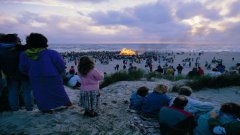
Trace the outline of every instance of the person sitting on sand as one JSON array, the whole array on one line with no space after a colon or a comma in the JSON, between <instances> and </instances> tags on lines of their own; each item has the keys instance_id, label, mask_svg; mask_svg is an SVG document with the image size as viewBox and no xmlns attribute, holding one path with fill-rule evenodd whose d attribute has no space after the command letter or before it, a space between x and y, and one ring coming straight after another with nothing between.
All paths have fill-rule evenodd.
<instances>
[{"instance_id":1,"label":"person sitting on sand","mask_svg":"<svg viewBox=\"0 0 240 135\"><path fill-rule=\"evenodd\" d=\"M192 133L194 128L196 125L193 115L190 113L185 111L184 108L188 103L188 101L186 97L182 95L180 95L174 99L173 104L172 106L165 106L160 110L159 114L159 118L160 128L162 135L185 135L190 134Z\"/></svg>"},{"instance_id":2,"label":"person sitting on sand","mask_svg":"<svg viewBox=\"0 0 240 135\"><path fill-rule=\"evenodd\" d=\"M240 131L240 106L236 104L232 104L232 111L231 111L233 116L235 117L234 120L225 124L222 124L219 118L220 116L221 115L215 112L213 112L210 114L210 118L208 120L208 124L210 128L210 130L213 134L220 135L226 134L229 135L239 135Z\"/></svg>"},{"instance_id":3,"label":"person sitting on sand","mask_svg":"<svg viewBox=\"0 0 240 135\"><path fill-rule=\"evenodd\" d=\"M217 77L221 75L223 74L217 70L219 69L216 68L213 68L211 72L210 70L207 75L211 77Z\"/></svg>"},{"instance_id":4,"label":"person sitting on sand","mask_svg":"<svg viewBox=\"0 0 240 135\"><path fill-rule=\"evenodd\" d=\"M194 99L191 97L192 93L192 91L191 87L186 86L182 86L179 90L178 94L180 95L184 95L188 99L188 103L185 107L184 110L192 114L196 117L197 117L201 114L206 113L210 111L214 108L214 104L213 104L209 102L205 102ZM170 105L172 105L174 100L176 99L174 98L173 97L170 103Z\"/></svg>"},{"instance_id":5,"label":"person sitting on sand","mask_svg":"<svg viewBox=\"0 0 240 135\"><path fill-rule=\"evenodd\" d=\"M31 88L32 88L34 97L35 97L36 103L39 109L43 112L50 113L55 109L59 107L63 107L66 108L72 105L72 104L64 88L63 83L62 75L65 74L65 64L60 54L53 50L47 49L48 45L47 43L48 41L46 37L41 34L37 33L31 33L26 39L27 46L27 50L21 53L20 58L19 68L21 72L29 76Z\"/></svg>"},{"instance_id":6,"label":"person sitting on sand","mask_svg":"<svg viewBox=\"0 0 240 135\"><path fill-rule=\"evenodd\" d=\"M74 75L75 73L75 71L74 66L71 66L69 70L69 74L71 71Z\"/></svg>"},{"instance_id":7,"label":"person sitting on sand","mask_svg":"<svg viewBox=\"0 0 240 135\"><path fill-rule=\"evenodd\" d=\"M200 115L197 122L197 126L194 130L194 135L212 135L211 131L212 132L219 131L219 128L216 128L214 127L217 125L223 126L223 127L230 124L231 126L231 123L236 122L236 121L239 117L238 118L240 111L240 105L235 103L229 102L231 103L226 103L222 104L220 110L218 111L213 112ZM221 135L223 135L222 133ZM237 133L236 135L238 135ZM218 114L215 114L216 113ZM215 128L215 131L214 129ZM221 131L221 128L220 129ZM239 129L238 130L239 132Z\"/></svg>"},{"instance_id":8,"label":"person sitting on sand","mask_svg":"<svg viewBox=\"0 0 240 135\"><path fill-rule=\"evenodd\" d=\"M78 67L78 71L81 79L81 86L79 106L83 107L85 110L84 115L91 116L89 117L94 117L98 115L96 111L97 111L99 99L100 94L99 93L99 81L103 79L104 77L103 73L96 69L94 63L92 59L91 60L88 56L84 56L80 58L80 59Z\"/></svg>"},{"instance_id":9,"label":"person sitting on sand","mask_svg":"<svg viewBox=\"0 0 240 135\"><path fill-rule=\"evenodd\" d=\"M198 71L196 67L195 67L186 75L190 77L195 77L199 76L198 72L196 71Z\"/></svg>"},{"instance_id":10,"label":"person sitting on sand","mask_svg":"<svg viewBox=\"0 0 240 135\"><path fill-rule=\"evenodd\" d=\"M81 85L81 81L80 77L76 74L74 74L74 71L70 71L69 74L71 75L68 79L67 85L70 86L70 87L76 89L74 88L79 88Z\"/></svg>"},{"instance_id":11,"label":"person sitting on sand","mask_svg":"<svg viewBox=\"0 0 240 135\"><path fill-rule=\"evenodd\" d=\"M163 84L158 84L160 85L157 85L154 89L152 93L148 94L148 96L144 99L143 104L141 110L144 116L149 117L157 117L158 114L160 110L163 106L168 106L170 101L170 97L167 96L166 93L168 90L168 86Z\"/></svg>"},{"instance_id":12,"label":"person sitting on sand","mask_svg":"<svg viewBox=\"0 0 240 135\"><path fill-rule=\"evenodd\" d=\"M221 63L220 63L215 67L217 68L219 72L224 73L225 71L225 66Z\"/></svg>"},{"instance_id":13,"label":"person sitting on sand","mask_svg":"<svg viewBox=\"0 0 240 135\"><path fill-rule=\"evenodd\" d=\"M149 90L147 87L143 86L143 87L138 88L137 92L133 92L130 99L130 104L129 108L132 110L139 111L137 112L141 111L141 109L144 99L147 95Z\"/></svg>"}]
</instances>

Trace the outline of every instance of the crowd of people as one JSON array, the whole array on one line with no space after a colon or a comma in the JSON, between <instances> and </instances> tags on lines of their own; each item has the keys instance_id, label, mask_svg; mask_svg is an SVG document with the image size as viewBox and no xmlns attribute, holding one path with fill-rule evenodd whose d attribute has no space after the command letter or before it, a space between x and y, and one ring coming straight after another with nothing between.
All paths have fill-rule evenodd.
<instances>
[{"instance_id":1,"label":"crowd of people","mask_svg":"<svg viewBox=\"0 0 240 135\"><path fill-rule=\"evenodd\" d=\"M113 70L107 70L105 74L111 74L115 72L123 71L127 71L135 69L139 69L143 70L147 74L153 72L162 76L187 76L191 77L207 75L214 77L221 75L225 73L240 73L240 64L238 63L234 66L228 69L226 68L222 59L216 59L214 56L211 61L206 61L205 65L199 62L204 52L197 53L193 53L185 54L184 52L180 53L154 52L145 52L141 54L133 55L132 56L120 55L120 51L104 52L95 52L66 52L62 53L63 56L66 63L74 63L75 69L79 60L81 56L87 55L92 57L96 63L112 66ZM179 55L187 56L182 59L176 63L176 58L183 57ZM113 65L110 63L116 63Z\"/></svg>"},{"instance_id":2,"label":"crowd of people","mask_svg":"<svg viewBox=\"0 0 240 135\"><path fill-rule=\"evenodd\" d=\"M169 57L157 55L154 53L148 53L130 57L117 55L119 52L112 52L64 53L60 54L54 50L48 49L48 40L44 35L37 33L32 33L26 37L26 45L22 45L19 37L15 34L0 35L0 97L5 89L7 90L9 107L10 111L17 111L20 109L19 100L19 94L21 90L26 111L32 111L35 102L39 110L44 113L51 113L59 109L66 109L73 106L64 88L64 83L73 88L80 88L79 106L85 109L84 116L94 117L98 116L97 109L98 111L100 94L99 89L99 82L107 75L104 74L95 67L95 62L99 60L102 64L106 64L114 59L122 60L125 67L129 63L129 70L137 69L133 65L134 62L140 63L146 60L146 66L153 73L152 65L152 61L158 61L159 65L155 71L164 74L174 76L175 72L175 68L169 64L174 62L175 55L172 53L167 54ZM202 134L207 135L212 133L217 134L238 135L240 126L240 105L235 103L226 103L222 105L219 111L210 113L214 108L213 103L199 101L191 97L192 91L190 87L184 86L179 89L179 95L175 97L168 96L168 86L163 84L158 84L149 94L149 89L144 86L133 92L130 98L130 111L139 113L142 117L158 119L160 125L161 131L163 135ZM193 76L198 75L200 76L204 74L203 70L197 63L189 75ZM221 73L225 72L225 67L221 62L213 69ZM66 75L66 62L73 61L78 70L76 72L73 64ZM185 65L180 64L176 67L178 75L181 75ZM167 62L162 68L160 64L162 61ZM119 63L114 67L117 72L119 69ZM192 62L189 58L183 62ZM93 56L94 60L87 55ZM199 58L195 61L198 62Z\"/></svg>"},{"instance_id":3,"label":"crowd of people","mask_svg":"<svg viewBox=\"0 0 240 135\"><path fill-rule=\"evenodd\" d=\"M209 102L205 102L195 99L191 97L192 91L190 87L186 86L180 87L177 97L171 97L167 95L168 89L167 85L160 84L155 87L151 93L148 93L149 89L144 86L138 88L138 90L133 92L130 98L130 112L138 113L142 117L146 118L158 119L162 135L192 135L190 134L199 135L213 135L211 134L220 135L238 135L240 132L240 105L236 103L226 103L222 104L220 110L214 110L214 104Z\"/></svg>"}]
</instances>

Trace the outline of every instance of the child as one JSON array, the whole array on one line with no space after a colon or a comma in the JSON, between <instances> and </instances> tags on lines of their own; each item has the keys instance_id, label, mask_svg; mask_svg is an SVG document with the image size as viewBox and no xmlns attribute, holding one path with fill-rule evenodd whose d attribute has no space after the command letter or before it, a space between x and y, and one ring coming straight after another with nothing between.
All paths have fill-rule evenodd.
<instances>
[{"instance_id":1,"label":"child","mask_svg":"<svg viewBox=\"0 0 240 135\"><path fill-rule=\"evenodd\" d=\"M132 110L140 111L141 109L144 98L147 96L149 89L147 87L143 86L143 87L138 88L137 92L133 92L130 99L130 104L129 108Z\"/></svg>"},{"instance_id":2,"label":"child","mask_svg":"<svg viewBox=\"0 0 240 135\"><path fill-rule=\"evenodd\" d=\"M103 73L97 70L95 67L93 60L86 56L84 56L80 58L80 59L78 67L78 71L81 79L81 83L80 100L79 105L85 109L84 115L91 116L89 117L94 117L98 115L96 111L97 107L98 107L99 89L99 81L103 79L104 77Z\"/></svg>"}]
</instances>

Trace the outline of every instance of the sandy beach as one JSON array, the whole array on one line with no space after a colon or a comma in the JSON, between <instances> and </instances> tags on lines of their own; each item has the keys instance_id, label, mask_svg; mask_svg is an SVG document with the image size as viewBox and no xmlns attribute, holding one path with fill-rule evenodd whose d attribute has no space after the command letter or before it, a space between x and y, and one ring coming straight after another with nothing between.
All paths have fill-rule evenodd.
<instances>
[{"instance_id":1,"label":"sandy beach","mask_svg":"<svg viewBox=\"0 0 240 135\"><path fill-rule=\"evenodd\" d=\"M169 53L164 52L166 53L162 53L162 56L166 56L168 58L175 57L174 60L174 62L167 65L172 65L176 70L177 65L179 64L183 65L184 61L183 63L182 61L187 58L191 58L191 62L192 64L190 68L188 65L184 66L184 68L182 72L185 76L189 71L191 71L194 66L195 66L195 62L197 57L200 57L200 59L198 61L201 67L204 69L205 73L207 73L211 70L207 70L206 66L205 68L205 64L206 62L210 63L212 68L217 66L217 64L212 63L211 62L214 57L217 60L221 59L223 63L223 64L226 68L226 70L229 70L231 67L236 66L237 63L240 63L240 52L205 52L201 55L199 56L199 52L175 52L171 55L170 56L166 55ZM100 61L96 60L96 67L100 70L109 74L114 73L115 71L114 67L118 64L119 64L119 70L123 70L123 60L117 60L109 61L109 64L101 64ZM135 62L134 61L133 66L137 66L136 67L144 70L149 73L149 69L145 67L146 63L144 59L141 63L137 63ZM77 67L72 60L71 62L67 62L67 72L70 67L70 66L74 66L76 71L77 71ZM159 63L158 61L153 61L152 66L153 64L153 70L156 70ZM160 65L163 67L166 63L166 61L160 61ZM129 67L128 63L127 65L127 69ZM231 59L234 58L234 60ZM177 74L177 72L174 73Z\"/></svg>"}]
</instances>

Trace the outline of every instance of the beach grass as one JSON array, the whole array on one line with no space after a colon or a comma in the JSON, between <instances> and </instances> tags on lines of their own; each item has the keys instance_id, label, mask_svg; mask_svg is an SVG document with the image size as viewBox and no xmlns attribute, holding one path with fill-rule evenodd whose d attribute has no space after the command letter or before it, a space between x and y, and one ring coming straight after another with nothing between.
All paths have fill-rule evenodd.
<instances>
[{"instance_id":1,"label":"beach grass","mask_svg":"<svg viewBox=\"0 0 240 135\"><path fill-rule=\"evenodd\" d=\"M107 77L105 77L103 81L100 85L100 88L103 88L109 85L119 81L129 81L140 80L144 75L144 74L143 70L137 69L138 70L129 71L131 72L123 71L116 72Z\"/></svg>"},{"instance_id":2,"label":"beach grass","mask_svg":"<svg viewBox=\"0 0 240 135\"><path fill-rule=\"evenodd\" d=\"M158 73L154 72L149 72L151 73L146 74L141 70L136 70L131 72L123 71L117 72L112 74L108 77L104 78L103 82L101 83L100 88L103 88L109 85L119 81L130 81L139 80L142 78L144 78L149 81L154 80L154 78L170 80L171 81L178 81L183 79L187 80L185 84L178 85L174 85L172 88L173 93L174 92L177 92L179 88L183 85L185 85L190 86L193 90L197 91L201 90L205 88L215 88L213 89L226 87L233 86L240 86L240 75L238 74L232 74L226 73L220 76L216 77L212 77L207 75L203 76L189 77L180 75L172 76L162 75Z\"/></svg>"},{"instance_id":3,"label":"beach grass","mask_svg":"<svg viewBox=\"0 0 240 135\"><path fill-rule=\"evenodd\" d=\"M240 75L238 74L223 74L223 75L216 77L205 76L199 77L195 77L194 79L187 81L187 84L185 84L189 86L193 89L196 90L200 90L204 88L221 88L231 86L240 86Z\"/></svg>"}]
</instances>

